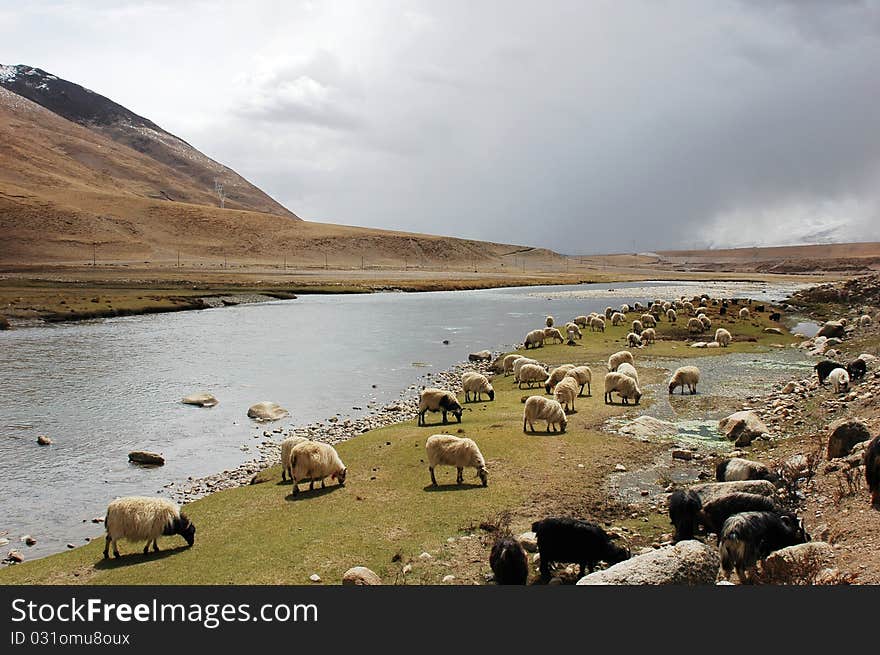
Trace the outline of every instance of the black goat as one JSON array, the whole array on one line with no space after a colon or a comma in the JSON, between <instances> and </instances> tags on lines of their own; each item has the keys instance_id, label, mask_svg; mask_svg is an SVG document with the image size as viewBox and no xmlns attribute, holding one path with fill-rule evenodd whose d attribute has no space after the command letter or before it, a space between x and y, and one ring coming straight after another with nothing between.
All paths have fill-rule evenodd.
<instances>
[{"instance_id":1,"label":"black goat","mask_svg":"<svg viewBox=\"0 0 880 655\"><path fill-rule=\"evenodd\" d=\"M601 527L589 522L568 517L551 517L533 523L532 530L536 533L540 560L540 570L543 580L549 578L551 562L574 562L580 564L580 575L583 575L586 567L591 573L599 561L604 561L610 565L630 558L630 551L611 542L611 538Z\"/></svg>"},{"instance_id":2,"label":"black goat","mask_svg":"<svg viewBox=\"0 0 880 655\"><path fill-rule=\"evenodd\" d=\"M735 568L741 583L750 582L745 573L751 569L761 560L774 551L785 547L807 542L810 538L799 519L791 513L759 512L746 512L735 514L728 518L723 525L719 540L719 547L721 558L721 565L726 577Z\"/></svg>"},{"instance_id":3,"label":"black goat","mask_svg":"<svg viewBox=\"0 0 880 655\"><path fill-rule=\"evenodd\" d=\"M856 358L848 363L846 367L851 379L859 379L865 377L867 370L867 366L865 361L860 358Z\"/></svg>"},{"instance_id":4,"label":"black goat","mask_svg":"<svg viewBox=\"0 0 880 655\"><path fill-rule=\"evenodd\" d=\"M702 505L699 495L691 490L684 491L676 490L671 495L669 501L669 515L671 524L675 527L674 542L692 539L699 525Z\"/></svg>"},{"instance_id":5,"label":"black goat","mask_svg":"<svg viewBox=\"0 0 880 655\"><path fill-rule=\"evenodd\" d=\"M772 321L779 322L781 319L781 313L779 312L774 312L769 315L769 319Z\"/></svg>"},{"instance_id":6,"label":"black goat","mask_svg":"<svg viewBox=\"0 0 880 655\"><path fill-rule=\"evenodd\" d=\"M507 536L496 540L491 550L489 560L494 576L495 582L500 585L526 585L528 577L528 564L526 554L521 544L514 538Z\"/></svg>"},{"instance_id":7,"label":"black goat","mask_svg":"<svg viewBox=\"0 0 880 655\"><path fill-rule=\"evenodd\" d=\"M820 384L824 385L825 380L834 369L840 368L845 369L845 366L837 362L830 360L822 360L813 367L817 372Z\"/></svg>"},{"instance_id":8,"label":"black goat","mask_svg":"<svg viewBox=\"0 0 880 655\"><path fill-rule=\"evenodd\" d=\"M880 509L880 436L876 436L870 441L865 451L864 457L865 471L865 476L867 484L872 496L872 504L876 509Z\"/></svg>"},{"instance_id":9,"label":"black goat","mask_svg":"<svg viewBox=\"0 0 880 655\"><path fill-rule=\"evenodd\" d=\"M749 493L735 492L708 502L702 509L700 519L707 533L720 534L726 520L733 515L744 512L778 512L779 508L772 498L764 495Z\"/></svg>"}]
</instances>

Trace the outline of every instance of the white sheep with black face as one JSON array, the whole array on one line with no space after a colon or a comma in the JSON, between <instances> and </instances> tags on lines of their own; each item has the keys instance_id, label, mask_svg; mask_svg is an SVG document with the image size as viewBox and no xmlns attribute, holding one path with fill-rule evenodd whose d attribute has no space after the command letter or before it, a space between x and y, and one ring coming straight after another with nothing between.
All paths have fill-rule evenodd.
<instances>
[{"instance_id":1,"label":"white sheep with black face","mask_svg":"<svg viewBox=\"0 0 880 655\"><path fill-rule=\"evenodd\" d=\"M299 482L309 479L309 490L313 490L315 481L320 480L322 489L325 487L325 478L329 477L338 482L339 486L344 486L347 474L347 469L333 446L319 442L307 440L293 447L290 457L294 496L299 493Z\"/></svg>"},{"instance_id":2,"label":"white sheep with black face","mask_svg":"<svg viewBox=\"0 0 880 655\"><path fill-rule=\"evenodd\" d=\"M176 504L164 498L132 496L116 499L108 505L104 523L106 531L105 548L103 552L104 558L108 558L111 545L114 557L120 558L117 542L121 540L146 542L142 553L148 554L151 544L153 551L159 551L157 540L159 536L181 535L190 547L194 544L195 526Z\"/></svg>"},{"instance_id":3,"label":"white sheep with black face","mask_svg":"<svg viewBox=\"0 0 880 655\"><path fill-rule=\"evenodd\" d=\"M437 388L426 388L420 392L418 411L418 425L425 425L425 416L428 411L442 413L443 424L447 423L447 417L448 413L452 413L460 424L463 410L455 395L449 391Z\"/></svg>"}]
</instances>

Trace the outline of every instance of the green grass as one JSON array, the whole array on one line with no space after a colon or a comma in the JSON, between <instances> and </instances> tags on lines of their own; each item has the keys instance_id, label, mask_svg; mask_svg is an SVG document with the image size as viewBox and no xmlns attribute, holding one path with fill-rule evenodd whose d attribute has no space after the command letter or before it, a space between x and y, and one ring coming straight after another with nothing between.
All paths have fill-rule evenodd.
<instances>
[{"instance_id":1,"label":"green grass","mask_svg":"<svg viewBox=\"0 0 880 655\"><path fill-rule=\"evenodd\" d=\"M662 447L599 431L607 417L635 409L603 403L601 361L623 346L624 328L618 326L602 334L586 332L578 346L555 345L528 352L546 362L588 362L594 369L593 397L579 399L564 436L522 433L522 396L544 390L518 390L510 378L496 376L496 401L467 404L462 424L439 425L439 414L428 414L429 427L417 427L414 420L365 433L336 447L349 469L347 484L292 497L290 484L280 484L280 467L269 468L259 476L266 482L220 492L189 504L186 510L197 526L195 547L187 550L178 536L160 539L160 555L141 556L142 544L121 543L121 560L102 560L103 538L71 551L0 570L1 584L307 584L311 573L318 573L325 583L338 583L344 571L355 565L368 566L389 582L394 581L403 563L411 560L419 582L439 582L451 569L433 564L424 566L417 558L422 551L434 552L440 562L448 559L459 581L477 581L488 568L488 547L480 546L466 558L456 558L446 542L504 510L512 511L514 531L527 529L531 521L554 512L625 521L628 514L607 498L601 484L618 462L631 467L650 460ZM465 470L465 486L454 486L455 469L437 469L439 489L430 489L423 443L432 433L459 432L476 440L488 462L489 487L481 488L472 470ZM709 355L767 347L767 343L788 342L791 338L762 335L763 321L737 321L731 329L735 336L757 336L758 342L737 342L728 349L708 351ZM651 356L700 356L708 352L689 348L682 342L666 340L637 352L637 362ZM630 526L650 537L669 530L668 519L658 516ZM664 320L657 331L672 335L671 328Z\"/></svg>"}]
</instances>

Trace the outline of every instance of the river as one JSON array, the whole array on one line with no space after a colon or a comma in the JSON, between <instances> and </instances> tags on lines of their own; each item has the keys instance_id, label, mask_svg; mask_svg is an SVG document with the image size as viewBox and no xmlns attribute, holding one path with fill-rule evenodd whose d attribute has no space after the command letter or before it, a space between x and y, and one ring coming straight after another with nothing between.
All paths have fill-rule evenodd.
<instances>
[{"instance_id":1,"label":"river","mask_svg":"<svg viewBox=\"0 0 880 655\"><path fill-rule=\"evenodd\" d=\"M368 405L390 402L429 371L440 371L465 358L471 351L507 349L551 313L562 323L576 315L603 310L605 306L708 292L715 296L739 296L771 301L785 297L797 287L751 283L654 282L518 288L409 294L314 295L286 301L34 327L0 332L0 403L0 532L29 559L64 550L68 542L78 545L102 532L90 519L102 515L109 500L122 495L155 495L169 483L219 472L254 457L240 448L264 429L245 417L249 405L269 399L291 410L291 417L272 426L305 425L335 415L357 417L368 411ZM166 466L148 469L127 463L127 452L139 449L164 453ZM203 390L215 394L221 403L210 410L181 404L181 397ZM22 535L31 534L38 542L29 549L19 542ZM36 444L37 435L48 435L54 444L45 448Z\"/></svg>"}]
</instances>

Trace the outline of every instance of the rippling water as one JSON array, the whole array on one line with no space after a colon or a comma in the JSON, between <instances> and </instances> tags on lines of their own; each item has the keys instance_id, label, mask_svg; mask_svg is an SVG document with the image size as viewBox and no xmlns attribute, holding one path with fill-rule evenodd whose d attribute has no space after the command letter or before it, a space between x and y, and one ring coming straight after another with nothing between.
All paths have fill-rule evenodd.
<instances>
[{"instance_id":1,"label":"rippling water","mask_svg":"<svg viewBox=\"0 0 880 655\"><path fill-rule=\"evenodd\" d=\"M29 560L101 533L101 528L85 521L103 514L108 501L120 495L160 493L167 482L214 473L253 458L239 449L261 428L245 417L248 405L270 399L291 410L291 418L273 425L303 425L337 414L359 416L351 407L392 400L428 371L445 369L477 349L498 349L519 341L527 330L540 326L548 312L561 321L624 302L695 293L712 285L664 282L404 294L305 296L295 300L208 310L110 319L0 332L0 480L0 530L18 548L20 535L33 534L39 544L24 551ZM787 295L793 287L724 284L726 295L748 295L770 301ZM163 452L168 463L162 468L143 468L127 463L127 453L135 448ZM221 402L209 410L180 404L184 394L211 391ZM51 447L37 447L35 438L43 433L54 439Z\"/></svg>"}]
</instances>

